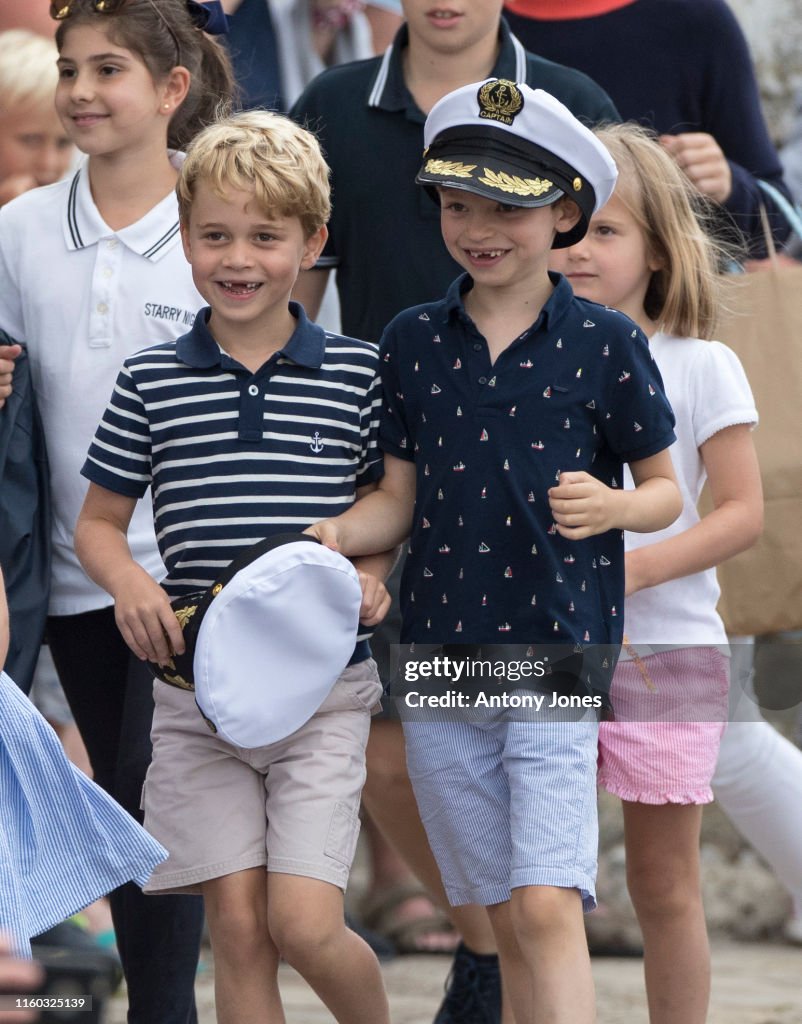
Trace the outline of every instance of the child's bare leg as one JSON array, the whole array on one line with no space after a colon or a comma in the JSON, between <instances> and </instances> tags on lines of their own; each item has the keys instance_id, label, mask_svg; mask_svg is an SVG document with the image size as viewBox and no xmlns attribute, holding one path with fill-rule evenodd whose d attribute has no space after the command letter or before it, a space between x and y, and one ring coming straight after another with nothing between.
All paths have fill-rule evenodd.
<instances>
[{"instance_id":1,"label":"child's bare leg","mask_svg":"<svg viewBox=\"0 0 802 1024\"><path fill-rule=\"evenodd\" d=\"M548 886L524 886L513 890L511 900L488 908L498 943L505 989L509 995L517 1024L592 1024L595 1020L595 995L585 935L581 900L578 890Z\"/></svg>"},{"instance_id":2,"label":"child's bare leg","mask_svg":"<svg viewBox=\"0 0 802 1024\"><path fill-rule=\"evenodd\" d=\"M344 924L343 892L330 883L295 875L270 873L268 877L268 918L271 935L280 953L302 976L317 994L340 1024L389 1024L389 1008L377 959L367 944Z\"/></svg>"},{"instance_id":3,"label":"child's bare leg","mask_svg":"<svg viewBox=\"0 0 802 1024\"><path fill-rule=\"evenodd\" d=\"M487 907L489 919L493 928L501 967L502 977L503 1011L502 1024L528 1024L533 1003L530 971L523 957L513 928L509 901Z\"/></svg>"},{"instance_id":4,"label":"child's bare leg","mask_svg":"<svg viewBox=\"0 0 802 1024\"><path fill-rule=\"evenodd\" d=\"M266 871L261 867L233 873L204 883L203 894L215 965L215 996L218 1024L286 1024L277 983L279 956L268 931Z\"/></svg>"},{"instance_id":5,"label":"child's bare leg","mask_svg":"<svg viewBox=\"0 0 802 1024\"><path fill-rule=\"evenodd\" d=\"M699 856L699 837L702 813L702 806L673 804L655 805L623 802L628 886L643 934L646 986L651 1024L703 1024L707 1017L710 988L710 955L701 892Z\"/></svg>"}]
</instances>

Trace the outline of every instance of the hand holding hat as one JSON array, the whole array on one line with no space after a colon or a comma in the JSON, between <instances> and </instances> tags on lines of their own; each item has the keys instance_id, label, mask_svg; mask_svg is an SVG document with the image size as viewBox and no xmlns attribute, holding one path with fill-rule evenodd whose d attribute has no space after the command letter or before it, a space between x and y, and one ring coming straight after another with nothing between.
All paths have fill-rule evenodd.
<instances>
[{"instance_id":1,"label":"hand holding hat","mask_svg":"<svg viewBox=\"0 0 802 1024\"><path fill-rule=\"evenodd\" d=\"M132 562L129 569L117 580L114 592L116 623L126 643L137 658L165 665L177 654L183 654L185 646L181 627L175 615L169 598L163 588L139 565Z\"/></svg>"},{"instance_id":2,"label":"hand holding hat","mask_svg":"<svg viewBox=\"0 0 802 1024\"><path fill-rule=\"evenodd\" d=\"M359 615L359 621L369 628L378 625L385 617L393 601L382 579L374 573L359 567L359 563L365 564L366 558L357 559L357 573L362 592L362 599ZM341 544L340 528L336 520L322 520L306 529L303 534L314 537L330 550L339 552Z\"/></svg>"},{"instance_id":3,"label":"hand holding hat","mask_svg":"<svg viewBox=\"0 0 802 1024\"><path fill-rule=\"evenodd\" d=\"M269 538L245 550L206 591L174 600L172 614L182 628L186 650L154 673L164 682L195 692L196 703L213 732L234 746L250 749L279 741L301 727L319 708L353 655L357 637L362 591L356 570L346 558L320 544L313 536L287 533Z\"/></svg>"}]
</instances>

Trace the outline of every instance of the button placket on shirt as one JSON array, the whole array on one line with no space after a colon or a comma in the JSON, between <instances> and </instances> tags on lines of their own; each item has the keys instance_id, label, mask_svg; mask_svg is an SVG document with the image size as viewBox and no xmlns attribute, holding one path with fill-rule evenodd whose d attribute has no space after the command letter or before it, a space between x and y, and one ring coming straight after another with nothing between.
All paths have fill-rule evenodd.
<instances>
[{"instance_id":1,"label":"button placket on shirt","mask_svg":"<svg viewBox=\"0 0 802 1024\"><path fill-rule=\"evenodd\" d=\"M243 441L258 442L262 440L263 434L264 394L268 378L264 376L258 384L255 377L250 377L241 383L240 392L238 438Z\"/></svg>"},{"instance_id":2,"label":"button placket on shirt","mask_svg":"<svg viewBox=\"0 0 802 1024\"><path fill-rule=\"evenodd\" d=\"M471 319L465 314L461 314L459 318L465 333L465 342L464 347L466 361L470 375L470 379L476 382L482 389L477 396L477 401L481 404L484 388L492 375L487 344Z\"/></svg>"},{"instance_id":3,"label":"button placket on shirt","mask_svg":"<svg viewBox=\"0 0 802 1024\"><path fill-rule=\"evenodd\" d=\"M110 348L115 304L121 276L121 267L123 248L116 237L103 238L98 242L91 284L89 314L89 346L95 348Z\"/></svg>"}]
</instances>

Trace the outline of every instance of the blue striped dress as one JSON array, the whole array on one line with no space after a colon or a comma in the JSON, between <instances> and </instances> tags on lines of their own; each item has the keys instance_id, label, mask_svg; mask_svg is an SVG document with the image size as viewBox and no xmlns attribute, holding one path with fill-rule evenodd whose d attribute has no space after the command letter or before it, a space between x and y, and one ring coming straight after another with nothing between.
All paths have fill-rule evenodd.
<instances>
[{"instance_id":1,"label":"blue striped dress","mask_svg":"<svg viewBox=\"0 0 802 1024\"><path fill-rule=\"evenodd\" d=\"M69 762L55 733L5 672L0 672L0 931L7 933L18 953L30 955L30 937L43 932L121 884L132 880L143 886L156 865L167 858L167 851L109 796Z\"/></svg>"}]
</instances>

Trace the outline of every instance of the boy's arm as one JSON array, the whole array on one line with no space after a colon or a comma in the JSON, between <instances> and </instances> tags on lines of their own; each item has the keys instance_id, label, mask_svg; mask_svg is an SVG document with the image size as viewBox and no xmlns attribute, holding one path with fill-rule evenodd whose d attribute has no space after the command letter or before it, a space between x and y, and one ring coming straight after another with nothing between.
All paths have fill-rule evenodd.
<instances>
[{"instance_id":1,"label":"boy's arm","mask_svg":"<svg viewBox=\"0 0 802 1024\"><path fill-rule=\"evenodd\" d=\"M384 453L384 474L376 489L367 494L340 516L319 522L306 530L327 546L349 557L385 554L402 542L410 533L415 497L415 463Z\"/></svg>"},{"instance_id":2,"label":"boy's arm","mask_svg":"<svg viewBox=\"0 0 802 1024\"><path fill-rule=\"evenodd\" d=\"M635 485L635 490L612 489L586 472L561 473L559 485L549 490L549 502L558 531L562 537L579 540L614 529L636 532L652 532L669 526L681 512L682 501L668 448L652 456L629 464Z\"/></svg>"},{"instance_id":3,"label":"boy's arm","mask_svg":"<svg viewBox=\"0 0 802 1024\"><path fill-rule=\"evenodd\" d=\"M391 572L398 558L399 551L397 547L380 553L353 557L351 560L358 573L363 596L360 612L360 622L367 626L376 626L385 618L392 602L384 582ZM372 483L356 489L356 500L359 501L377 489L378 483Z\"/></svg>"},{"instance_id":4,"label":"boy's arm","mask_svg":"<svg viewBox=\"0 0 802 1024\"><path fill-rule=\"evenodd\" d=\"M116 622L125 641L138 658L163 664L169 661L173 653L184 653L184 644L182 632L165 591L132 557L127 539L127 530L138 499L116 493L91 482L75 530L75 549L81 563L88 575L114 598Z\"/></svg>"}]
</instances>

